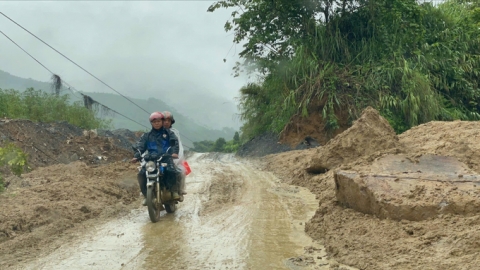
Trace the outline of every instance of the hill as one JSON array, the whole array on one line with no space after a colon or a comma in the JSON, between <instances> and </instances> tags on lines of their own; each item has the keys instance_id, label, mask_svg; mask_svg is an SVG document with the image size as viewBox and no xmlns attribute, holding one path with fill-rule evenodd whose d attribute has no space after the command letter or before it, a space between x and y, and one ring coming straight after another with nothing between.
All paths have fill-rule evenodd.
<instances>
[{"instance_id":1,"label":"hill","mask_svg":"<svg viewBox=\"0 0 480 270\"><path fill-rule=\"evenodd\" d=\"M176 109L179 105L174 108L167 103L158 98L151 98L145 99L128 97L130 101L117 94L86 92L81 93L89 96L94 100L101 104L126 116L130 119L118 114L109 114L103 115L101 110L97 113L100 117L112 120L112 124L114 129L125 128L134 131L145 130L150 126L147 119L148 114L138 107L142 108L148 112L168 110L173 113L176 121L175 126L181 133L184 145L193 146L192 141L213 140L222 137L229 139L233 138L235 131L233 128L214 129L200 124L198 120L193 118L205 117L197 112L195 115L193 111L187 116ZM22 91L30 87L48 92L52 91L49 82L42 82L31 79L21 78L0 70L0 89L14 89ZM71 102L83 102L82 96L78 93L72 92L65 88L60 92L64 95L69 95ZM220 111L213 111L213 114L218 114Z\"/></svg>"}]
</instances>

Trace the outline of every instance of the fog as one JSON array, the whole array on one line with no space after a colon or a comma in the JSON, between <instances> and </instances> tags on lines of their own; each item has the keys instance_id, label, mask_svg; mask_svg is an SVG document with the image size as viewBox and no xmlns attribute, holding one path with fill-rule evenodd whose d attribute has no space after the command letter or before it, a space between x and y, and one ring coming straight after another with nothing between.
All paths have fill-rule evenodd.
<instances>
[{"instance_id":1,"label":"fog","mask_svg":"<svg viewBox=\"0 0 480 270\"><path fill-rule=\"evenodd\" d=\"M97 2L59 1L46 2L34 1L1 1L0 11L42 39L46 42L126 96L145 98L156 97L178 106L178 110L195 118L194 109L204 111L212 107L225 107L225 112L220 123L203 123L212 126L229 126L237 128L241 123L232 116L237 112L234 98L238 96L238 91L245 82L245 78L234 78L231 74L242 45L233 45L233 34L224 32L223 26L233 10L219 10L212 13L205 11L214 1L126 1L122 2L106 1ZM65 81L79 90L111 93L115 93L4 17L0 15L0 29L11 38L55 73L59 74ZM0 34L0 69L17 76L47 82L52 75L4 37Z\"/></svg>"}]
</instances>

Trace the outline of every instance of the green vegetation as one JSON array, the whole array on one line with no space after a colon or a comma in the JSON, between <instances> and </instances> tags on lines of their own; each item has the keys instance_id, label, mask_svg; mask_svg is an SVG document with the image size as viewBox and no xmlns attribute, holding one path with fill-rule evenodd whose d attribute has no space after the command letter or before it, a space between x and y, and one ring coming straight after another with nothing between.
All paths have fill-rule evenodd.
<instances>
[{"instance_id":1,"label":"green vegetation","mask_svg":"<svg viewBox=\"0 0 480 270\"><path fill-rule=\"evenodd\" d=\"M235 132L235 136L234 134L233 140L227 141L223 138L219 138L215 141L211 141L207 140L197 142L193 142L194 146L195 147L191 149L191 151L200 152L218 152L233 153L237 151L239 146L240 146L240 137L238 132Z\"/></svg>"},{"instance_id":2,"label":"green vegetation","mask_svg":"<svg viewBox=\"0 0 480 270\"><path fill-rule=\"evenodd\" d=\"M35 90L29 87L26 91L22 92L15 90L4 90L0 89L0 116L10 118L20 118L27 119L38 122L39 121L44 122L65 121L71 124L85 129L108 128L110 125L110 121L101 119L96 117L95 112L87 109L79 102L71 104L69 101L69 96L58 96L46 93L40 90Z\"/></svg>"},{"instance_id":3,"label":"green vegetation","mask_svg":"<svg viewBox=\"0 0 480 270\"><path fill-rule=\"evenodd\" d=\"M234 43L246 42L240 55L244 62L236 64L235 71L258 75L258 81L242 87L240 101L241 117L246 123L241 129L243 138L247 139L266 131L280 132L294 114L306 115L320 112L326 124L326 131L337 129L339 117L347 117L350 122L358 117L362 109L369 105L379 110L398 133L403 132L413 126L433 120L480 120L480 98L479 80L480 72L480 1L449 0L435 7L429 3L421 4L414 0L297 0L222 0L212 5L208 11L214 11L219 8L235 8L231 20L225 24L225 30L234 32Z\"/></svg>"},{"instance_id":4,"label":"green vegetation","mask_svg":"<svg viewBox=\"0 0 480 270\"><path fill-rule=\"evenodd\" d=\"M8 166L9 168L15 175L20 176L24 171L24 170L28 168L27 159L27 154L26 154L12 143L8 143L4 148L0 147L0 166ZM0 192L4 191L4 183L3 178L0 174Z\"/></svg>"},{"instance_id":5,"label":"green vegetation","mask_svg":"<svg viewBox=\"0 0 480 270\"><path fill-rule=\"evenodd\" d=\"M96 115L100 118L105 119L110 121L113 129L124 128L134 131L144 131L151 128L148 119L148 115L144 110L149 112L166 110L172 112L176 120L175 127L180 130L182 135L189 139L184 140L185 145L192 146L190 139L196 141L222 137L226 138L234 135L235 130L232 128L214 129L200 125L197 117L204 117L208 115L221 113L221 109L217 108L213 108L208 112L204 112L199 104L202 103L197 100L183 103L182 108L177 108L167 103L162 100L162 94L158 94L156 98L145 99L129 97L137 106L133 104L120 95L112 93L81 92L90 97L95 101L104 105L130 118L128 119L94 103L92 107L96 109ZM35 89L42 90L47 93L54 94L53 88L51 83L43 82L17 77L0 70L0 88L18 90L22 93L27 88L32 87ZM69 90L64 87L59 95L69 96L68 100L70 104L84 104L83 97L78 93ZM186 117L184 113L179 113L179 111L186 112L191 112L196 110L195 118ZM195 108L194 104L200 106ZM177 91L182 92L179 88ZM212 100L211 96L208 100ZM198 114L201 110L202 114Z\"/></svg>"}]
</instances>

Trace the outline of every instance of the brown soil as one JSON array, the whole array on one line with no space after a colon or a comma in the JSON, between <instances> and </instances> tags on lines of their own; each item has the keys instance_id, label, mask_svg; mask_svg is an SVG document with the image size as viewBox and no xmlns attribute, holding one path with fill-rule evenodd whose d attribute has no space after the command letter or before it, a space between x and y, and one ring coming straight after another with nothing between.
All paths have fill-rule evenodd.
<instances>
[{"instance_id":1,"label":"brown soil","mask_svg":"<svg viewBox=\"0 0 480 270\"><path fill-rule=\"evenodd\" d=\"M340 205L337 198L334 177L336 172L340 170L378 172L372 165L379 157L401 154L414 161L426 154L433 154L453 157L470 169L474 173L480 173L479 159L480 151L479 138L480 122L431 122L412 129L398 136L392 133L392 129L375 110L368 108L359 120L354 123L352 127L326 144L315 149L292 151L266 157L266 168L288 183L307 187L316 194L320 202L316 215L306 224L306 232L315 239L321 241L326 247L328 254L341 263L364 269L472 269L479 264L480 238L478 231L480 227L480 215L472 212L467 214L439 214L420 221L382 219L374 215L365 214ZM426 198L417 195L419 205ZM438 195L443 192L439 188ZM320 169L326 169L322 174Z\"/></svg>"},{"instance_id":2,"label":"brown soil","mask_svg":"<svg viewBox=\"0 0 480 270\"><path fill-rule=\"evenodd\" d=\"M396 135L393 129L385 119L379 115L377 111L368 106L364 111L361 117L355 121L354 125L328 142L325 146L317 148L317 152L307 168L308 172L323 172L337 167L342 164L348 164L362 156L368 157L376 152L399 148L400 144Z\"/></svg>"},{"instance_id":3,"label":"brown soil","mask_svg":"<svg viewBox=\"0 0 480 270\"><path fill-rule=\"evenodd\" d=\"M53 123L49 124L43 123L37 123L27 120L13 120L3 119L0 123L0 145L4 145L5 143L12 142L28 154L28 162L31 169L61 163L66 164L78 160L86 162L88 164L106 164L115 161L119 161L132 156L132 151L121 147L117 139L97 136L95 131L86 131L65 122Z\"/></svg>"},{"instance_id":4,"label":"brown soil","mask_svg":"<svg viewBox=\"0 0 480 270\"><path fill-rule=\"evenodd\" d=\"M337 110L336 113L339 128L330 133L326 128L326 123L322 116L323 106L318 106L318 104L312 104L310 107L310 112L308 116L304 117L298 114L294 115L286 126L285 126L280 135L280 142L294 147L303 142L305 137L309 136L316 140L320 145L324 145L332 138L346 130L349 125L349 118L346 110Z\"/></svg>"},{"instance_id":5,"label":"brown soil","mask_svg":"<svg viewBox=\"0 0 480 270\"><path fill-rule=\"evenodd\" d=\"M32 257L50 243L67 232L78 231L89 220L100 222L138 206L139 193L136 178L136 165L124 162L132 156L132 152L117 146L115 139L96 136L95 132L85 132L66 123L45 124L22 120L3 120L0 124L1 145L11 141L28 153L28 161L32 170L17 177L10 174L3 167L6 189L0 196L0 269Z\"/></svg>"},{"instance_id":6,"label":"brown soil","mask_svg":"<svg viewBox=\"0 0 480 270\"><path fill-rule=\"evenodd\" d=\"M199 215L206 215L211 212L215 212L222 208L228 207L234 204L240 200L243 193L244 187L244 183L242 179L238 178L237 174L229 168L224 168L221 172L212 170L212 179L209 184L208 191L205 193L208 197L202 206L201 210L199 211Z\"/></svg>"},{"instance_id":7,"label":"brown soil","mask_svg":"<svg viewBox=\"0 0 480 270\"><path fill-rule=\"evenodd\" d=\"M329 141L316 137L324 145L316 148L286 152L264 157L266 169L271 170L286 183L307 187L316 195L320 202L315 215L306 225L306 232L325 246L328 255L341 263L363 269L474 269L480 262L478 255L480 251L480 214L465 208L455 212L430 214L423 220L414 221L403 219L393 220L385 216L363 213L340 204L335 183L335 175L341 171L349 171L373 174L383 172L376 162L386 157L401 155L415 163L428 154L453 157L465 166L465 172L480 174L480 149L479 140L480 122L432 122L417 127L397 136L385 120L373 109L367 108L353 126ZM0 196L0 269L7 268L38 253L46 246L68 234L80 230L90 222L101 222L138 206L138 187L135 179L136 165L124 162L132 156L132 151L118 146L122 143L115 139L97 136L94 132L86 132L65 123L44 124L21 120L2 120L0 124L0 145L12 141L29 154L32 171L18 177L6 174L7 189ZM232 178L226 173L213 178L210 193L225 194L207 198L202 214L207 214L223 203L227 205L235 202L245 184ZM305 133L297 132L290 127L286 128L285 138L295 142L311 131L321 129L316 121L300 123ZM413 198L419 206L426 202L424 189L415 189ZM444 196L441 189L429 189L429 196ZM473 190L461 190L470 196L477 196Z\"/></svg>"},{"instance_id":8,"label":"brown soil","mask_svg":"<svg viewBox=\"0 0 480 270\"><path fill-rule=\"evenodd\" d=\"M10 188L0 196L1 207L0 212L0 254L7 257L11 254L14 258L19 256L18 252L28 254L30 247L36 247L45 244L66 230L80 225L84 221L95 218L103 218L108 217L130 208L130 204L138 199L138 189L135 179L135 166L122 163L115 163L94 168L88 166L82 162L76 162L66 165L61 164L40 168L19 178L11 180Z\"/></svg>"}]
</instances>

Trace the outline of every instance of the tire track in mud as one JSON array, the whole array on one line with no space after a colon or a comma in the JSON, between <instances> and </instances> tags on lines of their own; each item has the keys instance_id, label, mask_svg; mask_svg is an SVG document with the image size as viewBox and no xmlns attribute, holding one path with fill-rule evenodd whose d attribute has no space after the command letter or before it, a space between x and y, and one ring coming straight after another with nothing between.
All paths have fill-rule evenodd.
<instances>
[{"instance_id":1,"label":"tire track in mud","mask_svg":"<svg viewBox=\"0 0 480 270\"><path fill-rule=\"evenodd\" d=\"M68 244L49 255L39 259L23 269L191 269L307 269L293 259L303 254L305 245L319 254L323 252L322 247L312 241L304 232L304 225L313 215L318 205L314 195L302 188L282 184L270 173L256 169L252 161L235 159L234 155L214 154L196 154L189 159L193 173L187 177L187 195L174 214L163 213L159 222L151 224L145 207L135 210L127 217L103 225L77 242ZM308 269L319 269L319 263L312 259ZM224 194L215 194L220 191Z\"/></svg>"}]
</instances>

